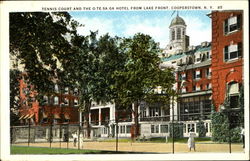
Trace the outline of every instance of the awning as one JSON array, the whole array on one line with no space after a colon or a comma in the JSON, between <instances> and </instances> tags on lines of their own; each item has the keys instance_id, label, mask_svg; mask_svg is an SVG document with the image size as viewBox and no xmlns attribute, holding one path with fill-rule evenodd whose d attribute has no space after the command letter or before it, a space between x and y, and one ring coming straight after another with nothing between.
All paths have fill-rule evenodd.
<instances>
[{"instance_id":1,"label":"awning","mask_svg":"<svg viewBox=\"0 0 250 161\"><path fill-rule=\"evenodd\" d=\"M24 119L22 118L26 115L22 115L19 119L19 120Z\"/></svg>"},{"instance_id":2,"label":"awning","mask_svg":"<svg viewBox=\"0 0 250 161\"><path fill-rule=\"evenodd\" d=\"M60 119L60 118L59 114L54 114L54 119Z\"/></svg>"},{"instance_id":3,"label":"awning","mask_svg":"<svg viewBox=\"0 0 250 161\"><path fill-rule=\"evenodd\" d=\"M31 113L27 119L29 119L33 117L34 116L34 112L32 115Z\"/></svg>"},{"instance_id":4,"label":"awning","mask_svg":"<svg viewBox=\"0 0 250 161\"><path fill-rule=\"evenodd\" d=\"M24 119L27 119L29 116L29 114L25 115L26 116L22 118Z\"/></svg>"},{"instance_id":5,"label":"awning","mask_svg":"<svg viewBox=\"0 0 250 161\"><path fill-rule=\"evenodd\" d=\"M70 118L69 114L64 114L64 116L66 120L70 120Z\"/></svg>"}]
</instances>

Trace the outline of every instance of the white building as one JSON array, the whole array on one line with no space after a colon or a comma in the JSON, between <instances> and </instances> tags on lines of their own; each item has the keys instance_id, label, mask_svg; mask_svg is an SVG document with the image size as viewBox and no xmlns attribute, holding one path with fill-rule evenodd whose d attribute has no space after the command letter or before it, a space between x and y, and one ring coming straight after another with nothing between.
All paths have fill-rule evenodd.
<instances>
[{"instance_id":1,"label":"white building","mask_svg":"<svg viewBox=\"0 0 250 161\"><path fill-rule=\"evenodd\" d=\"M200 85L199 82L205 80L210 83L209 73L211 77L211 50L210 43L204 42L198 46L189 46L189 36L186 35L186 28L187 26L184 20L178 15L173 19L169 27L170 42L163 51L162 55L159 55L163 62L160 66L161 68L172 67L176 68L176 76L177 82L174 87L176 90L181 89L180 94L181 99L177 102L176 100L170 103L168 108L162 109L158 104L150 105L144 102L140 103L139 112L140 136L145 138L158 137L165 137L170 135L170 125L174 119L175 122L182 124L182 133L185 138L191 130L193 132L198 136L198 124L199 120L202 120L205 126L206 132L206 136L211 136L211 132L210 128L211 124L209 117L211 110L211 83L205 87ZM118 126L118 137L131 137L131 125L135 122L132 113L125 111L116 112L114 104L102 105L94 104L91 109L90 123L96 128L93 136L100 137L114 137L116 128L115 124L115 114L120 114ZM194 70L196 78L189 81L190 77L190 73L187 72L193 72ZM109 114L105 123L102 112L106 109L106 114ZM201 78L203 76L206 70L206 79ZM159 93L161 91L160 87L156 89ZM188 87L188 82L192 89Z\"/></svg>"}]
</instances>

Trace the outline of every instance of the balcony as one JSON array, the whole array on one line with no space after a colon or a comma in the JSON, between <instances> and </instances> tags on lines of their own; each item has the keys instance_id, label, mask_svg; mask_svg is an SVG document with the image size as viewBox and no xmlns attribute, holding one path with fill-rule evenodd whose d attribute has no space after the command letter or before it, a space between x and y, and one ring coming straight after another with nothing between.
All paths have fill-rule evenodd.
<instances>
[{"instance_id":1,"label":"balcony","mask_svg":"<svg viewBox=\"0 0 250 161\"><path fill-rule=\"evenodd\" d=\"M146 121L170 121L170 115L166 115L168 116L153 117L143 117L139 119L141 122Z\"/></svg>"}]
</instances>

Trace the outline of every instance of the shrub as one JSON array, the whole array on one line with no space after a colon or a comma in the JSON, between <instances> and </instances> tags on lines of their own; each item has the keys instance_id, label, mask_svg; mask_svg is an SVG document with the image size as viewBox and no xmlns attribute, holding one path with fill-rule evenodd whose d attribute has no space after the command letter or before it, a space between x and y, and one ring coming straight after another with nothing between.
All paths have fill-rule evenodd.
<instances>
[{"instance_id":1,"label":"shrub","mask_svg":"<svg viewBox=\"0 0 250 161\"><path fill-rule=\"evenodd\" d=\"M173 130L174 130L174 138L182 138L183 136L183 123L171 123L170 126L170 137L172 137L173 135ZM174 125L174 129L173 129L173 125Z\"/></svg>"},{"instance_id":2,"label":"shrub","mask_svg":"<svg viewBox=\"0 0 250 161\"><path fill-rule=\"evenodd\" d=\"M203 121L200 120L197 125L197 130L199 137L205 137L206 135L206 129Z\"/></svg>"}]
</instances>

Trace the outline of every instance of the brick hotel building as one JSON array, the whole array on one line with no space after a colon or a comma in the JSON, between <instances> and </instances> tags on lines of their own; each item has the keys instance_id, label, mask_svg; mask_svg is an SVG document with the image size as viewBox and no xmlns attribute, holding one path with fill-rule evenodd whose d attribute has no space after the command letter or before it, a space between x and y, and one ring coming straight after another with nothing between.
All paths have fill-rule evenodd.
<instances>
[{"instance_id":1,"label":"brick hotel building","mask_svg":"<svg viewBox=\"0 0 250 161\"><path fill-rule=\"evenodd\" d=\"M155 105L148 105L144 101L138 111L142 113L139 118L140 130L141 136L150 137L164 137L170 134L169 130L172 119L183 124L183 136L187 137L189 130L198 134L197 125L200 120L205 124L207 138L211 136L211 120L210 116L212 109L212 103L218 112L223 106L225 99L229 100L231 108L237 109L236 104L239 97L239 89L243 82L243 23L242 19L243 11L214 11L208 15L212 22L212 42L203 42L199 45L193 46L189 44L189 39L195 39L194 35L186 36L186 28L188 28L183 18L178 15L172 19L169 29L170 40L163 52L159 56L162 60L161 68L174 67L176 75L176 81L175 88L178 92L180 96L176 103L170 104L168 109L163 109ZM53 114L54 122L68 122L73 124L79 121L79 117L77 97L77 89L62 88L59 90L57 85L55 85L55 94L51 97L44 97L46 103L45 106L41 106L35 101L30 108L23 106L20 110L20 121L24 121L28 119L34 118L34 123L39 124L46 123L48 116ZM102 137L107 137L114 136L114 131L118 130L119 137L131 137L131 129L134 122L134 117L129 111L115 111L115 104L106 104L104 105L93 102L89 116L89 122L94 129L91 136ZM22 95L25 84L21 81L20 85L21 89L20 93L22 100L25 99ZM115 115L119 113L119 124L117 129L115 125ZM162 92L159 87L158 92Z\"/></svg>"}]
</instances>

